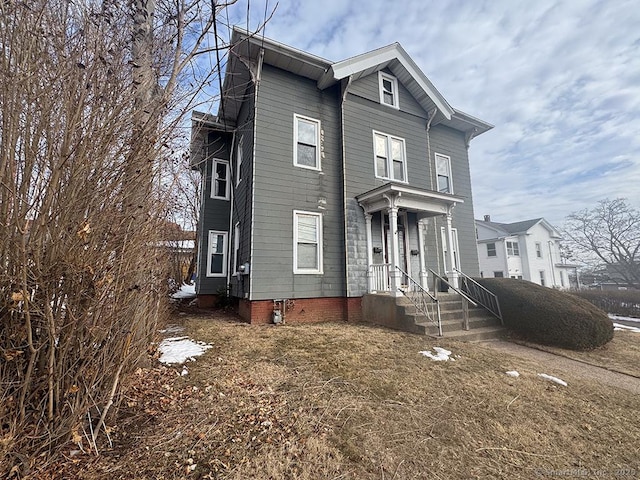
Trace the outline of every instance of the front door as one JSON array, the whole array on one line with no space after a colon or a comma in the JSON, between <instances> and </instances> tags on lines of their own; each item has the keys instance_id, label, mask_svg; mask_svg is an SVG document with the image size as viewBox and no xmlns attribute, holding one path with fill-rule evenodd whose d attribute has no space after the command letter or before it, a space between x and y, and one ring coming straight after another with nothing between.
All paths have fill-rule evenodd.
<instances>
[{"instance_id":1,"label":"front door","mask_svg":"<svg viewBox=\"0 0 640 480\"><path fill-rule=\"evenodd\" d=\"M398 216L398 238L399 258L397 264L403 271L408 272L407 266L405 224L405 216L400 214ZM391 234L388 215L384 214L384 262L390 264L391 262Z\"/></svg>"}]
</instances>

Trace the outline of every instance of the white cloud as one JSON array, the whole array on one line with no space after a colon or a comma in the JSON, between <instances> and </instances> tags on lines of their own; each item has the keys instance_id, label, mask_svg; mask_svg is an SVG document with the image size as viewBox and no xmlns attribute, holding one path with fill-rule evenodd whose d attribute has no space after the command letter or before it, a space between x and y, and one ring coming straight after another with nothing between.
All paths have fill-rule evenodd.
<instances>
[{"instance_id":1,"label":"white cloud","mask_svg":"<svg viewBox=\"0 0 640 480\"><path fill-rule=\"evenodd\" d=\"M365 3L354 0L325 0L321 2L281 1L274 16L267 26L266 35L281 42L336 61L398 41L453 106L496 125L495 129L472 141L470 153L476 217L489 212L496 221L514 221L542 216L560 225L566 215L606 197L626 196L635 206L640 206L640 65L640 10L633 0L612 2L608 0L542 1L514 0L476 1L372 0ZM266 0L250 2L251 28L263 19ZM234 8L231 22L246 25L246 2L239 2Z\"/></svg>"}]
</instances>

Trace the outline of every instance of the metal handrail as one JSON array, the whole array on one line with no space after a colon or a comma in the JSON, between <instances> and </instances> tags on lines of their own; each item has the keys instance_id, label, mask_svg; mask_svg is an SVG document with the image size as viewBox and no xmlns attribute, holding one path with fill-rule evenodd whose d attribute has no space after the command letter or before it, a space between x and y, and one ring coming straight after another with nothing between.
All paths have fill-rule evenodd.
<instances>
[{"instance_id":1,"label":"metal handrail","mask_svg":"<svg viewBox=\"0 0 640 480\"><path fill-rule=\"evenodd\" d=\"M433 295L404 271L396 266L396 269L408 280L409 286L407 289L399 288L405 297L409 299L419 312L426 316L431 322L436 324L438 329L438 335L443 336L439 303L437 297ZM436 318L434 319L429 311L429 307L431 304L432 308L435 304L435 314ZM414 292L416 295L410 295L409 292Z\"/></svg>"},{"instance_id":2,"label":"metal handrail","mask_svg":"<svg viewBox=\"0 0 640 480\"><path fill-rule=\"evenodd\" d=\"M470 296L472 296L477 302L479 304L495 316L500 320L502 325L504 325L504 323L497 296L486 288L460 270L455 267L455 271L462 276L464 288Z\"/></svg>"},{"instance_id":3,"label":"metal handrail","mask_svg":"<svg viewBox=\"0 0 640 480\"><path fill-rule=\"evenodd\" d=\"M478 303L471 298L466 293L449 283L448 280L443 277L432 269L428 269L436 279L437 278L442 282L443 282L450 288L474 306L478 306Z\"/></svg>"}]
</instances>

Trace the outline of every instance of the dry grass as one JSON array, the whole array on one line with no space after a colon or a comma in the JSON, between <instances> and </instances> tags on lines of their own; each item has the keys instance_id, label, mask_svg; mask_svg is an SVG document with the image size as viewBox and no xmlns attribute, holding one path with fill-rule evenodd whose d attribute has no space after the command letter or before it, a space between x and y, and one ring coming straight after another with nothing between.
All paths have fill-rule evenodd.
<instances>
[{"instance_id":1,"label":"dry grass","mask_svg":"<svg viewBox=\"0 0 640 480\"><path fill-rule=\"evenodd\" d=\"M495 353L478 345L442 341L442 345L460 356L453 362L433 362L417 353L438 343L428 338L359 325L337 324L271 327L253 327L222 319L189 317L185 323L191 337L211 343L214 347L189 367L190 375L181 378L170 369L156 369L145 386L152 393L132 396L131 418L123 417L116 432L116 447L94 462L81 457L75 469L69 462L56 473L72 473L79 478L157 478L292 479L533 478L563 473L615 478L620 469L640 470L640 426L637 421L640 399L623 391L568 377L569 387L561 387L536 377L544 368L532 362ZM511 379L503 373L516 368L522 376ZM197 466L188 474L189 462Z\"/></svg>"}]
</instances>

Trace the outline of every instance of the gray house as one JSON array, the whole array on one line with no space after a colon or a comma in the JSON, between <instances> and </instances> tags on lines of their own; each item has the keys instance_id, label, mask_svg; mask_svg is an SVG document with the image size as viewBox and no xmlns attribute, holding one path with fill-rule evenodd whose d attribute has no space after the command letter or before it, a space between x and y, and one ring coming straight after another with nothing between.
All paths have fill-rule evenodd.
<instances>
[{"instance_id":1,"label":"gray house","mask_svg":"<svg viewBox=\"0 0 640 480\"><path fill-rule=\"evenodd\" d=\"M203 189L196 291L203 305L224 289L239 300L239 314L249 322L273 322L275 309L289 321L356 320L362 317L363 298L372 293L398 298L409 281L431 290L434 273L446 276L451 284L458 286L458 269L472 276L479 275L468 154L471 138L490 130L492 125L452 108L398 43L335 63L266 38L234 28L218 115L192 114L192 166L202 172Z\"/></svg>"}]
</instances>

